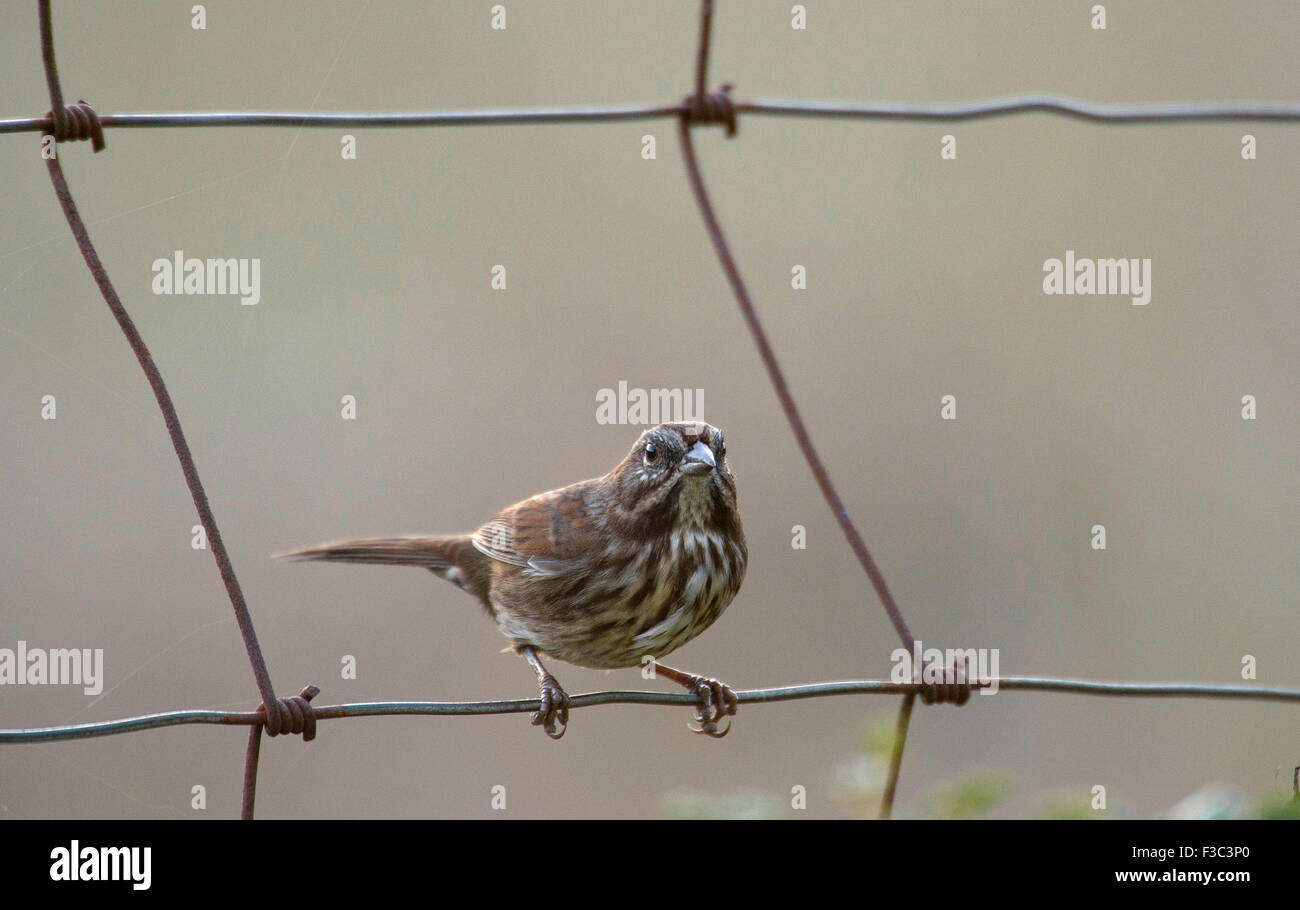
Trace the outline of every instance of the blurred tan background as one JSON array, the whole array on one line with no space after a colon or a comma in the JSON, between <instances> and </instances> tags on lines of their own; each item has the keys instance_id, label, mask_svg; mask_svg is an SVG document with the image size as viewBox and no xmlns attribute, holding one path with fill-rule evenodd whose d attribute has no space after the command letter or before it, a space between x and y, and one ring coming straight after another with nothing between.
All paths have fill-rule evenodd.
<instances>
[{"instance_id":1,"label":"blurred tan background","mask_svg":"<svg viewBox=\"0 0 1300 910\"><path fill-rule=\"evenodd\" d=\"M468 530L524 495L608 471L641 430L595 423L596 391L617 386L704 388L706 419L726 428L752 557L746 587L719 623L670 662L745 687L886 675L896 638L803 463L707 240L684 176L672 120L615 124L371 130L216 129L110 130L106 153L64 146L63 165L104 262L167 378L245 591L278 691L321 685L320 703L532 697L534 678L468 596L420 570L275 563L269 554L337 537ZM829 468L913 627L928 645L1000 648L1003 674L1238 682L1242 655L1256 656L1261 684L1299 684L1297 586L1300 126L1277 124L1100 126L1038 114L954 125L743 118L735 141L704 129L695 138L724 228ZM50 188L34 134L0 136L0 647L104 647L107 685L97 701L72 688L0 688L0 728L47 725L185 708L250 709L257 693L212 556L189 548L194 511L148 386L79 257ZM489 29L489 3L207 3L207 31L192 31L188 3L55 3L57 51L65 94L106 112L240 110L367 111L676 100L692 86L697 4L515 2L504 32ZM808 816L853 815L843 779L868 725L895 714L894 698L847 697L743 708L723 742L690 735L688 708L618 706L576 710L566 739L552 744L522 716L325 721L316 740L265 744L257 805L260 817L489 817L492 786L507 787L509 817L658 816L712 800L787 803L793 785L808 788ZM735 82L737 97L958 100L1041 90L1101 101L1294 98L1300 79L1300 9L1290 2L1108 4L1108 30L1090 31L1086 3L813 3L805 32L790 29L789 2L718 3L710 83ZM926 815L935 787L982 768L1010 781L995 815L1042 815L1045 798L1079 801L1104 784L1113 815L1155 816L1203 786L1224 784L1249 802L1285 792L1300 751L1296 705L1005 694L958 709L919 709L908 745L897 814ZM0 748L0 817L233 817L238 811L244 730L190 726L90 741ZM262 300L152 295L150 263L174 252L262 259ZM1042 262L1066 252L1153 259L1153 300L1043 295ZM33 4L11 4L0 39L0 117L36 117L48 108ZM670 685L556 664L568 692ZM943 394L958 396L958 421L939 421ZM342 133L358 136L358 161L340 159ZM506 265L510 289L491 291L489 269ZM957 136L959 159L939 160L943 134ZM1240 159L1242 134L1257 136L1259 160ZM1239 418L1243 394L1258 397L1258 421ZM359 679L339 679L342 655L357 656ZM57 421L39 419L43 394L57 395ZM358 420L339 419L342 395L357 396ZM1094 523L1107 526L1108 551L1089 548ZM808 290L789 288L794 263L808 267ZM208 788L207 812L190 809L191 786ZM792 525L807 526L808 550L791 549ZM657 160L640 158L645 133L657 136Z\"/></svg>"}]
</instances>

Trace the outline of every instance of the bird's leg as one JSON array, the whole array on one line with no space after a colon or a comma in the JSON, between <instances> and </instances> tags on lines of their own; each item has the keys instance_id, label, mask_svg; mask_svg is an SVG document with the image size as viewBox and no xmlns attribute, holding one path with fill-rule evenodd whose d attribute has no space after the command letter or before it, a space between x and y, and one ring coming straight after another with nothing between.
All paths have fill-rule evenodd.
<instances>
[{"instance_id":1,"label":"bird's leg","mask_svg":"<svg viewBox=\"0 0 1300 910\"><path fill-rule=\"evenodd\" d=\"M730 731L730 720L724 728L719 729L718 723L726 716L737 714L738 699L734 690L718 680L678 670L655 662L655 674L681 685L700 698L700 704L696 711L697 726L691 724L690 729L720 739Z\"/></svg>"},{"instance_id":2,"label":"bird's leg","mask_svg":"<svg viewBox=\"0 0 1300 910\"><path fill-rule=\"evenodd\" d=\"M532 714L532 725L541 725L550 738L557 740L563 736L567 728L569 708L569 698L556 679L545 668L541 662L534 647L526 645L516 646L516 650L529 664L537 675L540 689L541 703L541 710Z\"/></svg>"}]
</instances>

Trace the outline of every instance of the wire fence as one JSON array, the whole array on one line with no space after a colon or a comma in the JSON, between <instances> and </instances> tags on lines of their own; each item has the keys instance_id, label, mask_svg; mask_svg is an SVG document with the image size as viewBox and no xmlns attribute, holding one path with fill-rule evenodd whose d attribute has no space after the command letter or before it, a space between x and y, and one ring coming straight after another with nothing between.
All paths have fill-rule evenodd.
<instances>
[{"instance_id":1,"label":"wire fence","mask_svg":"<svg viewBox=\"0 0 1300 910\"><path fill-rule=\"evenodd\" d=\"M40 42L52 109L42 118L0 120L0 133L37 132L53 137L56 143L90 139L96 152L105 148L104 128L133 128L264 126L311 127L406 127L607 122L674 118L677 122L687 176L709 236L793 434L825 499L903 644L910 650L917 642L872 555L847 510L815 446L725 238L695 156L692 133L696 126L720 125L734 138L740 115L952 121L1030 113L1052 113L1102 124L1135 124L1189 121L1300 121L1300 103L1243 101L1123 104L1099 104L1058 96L1037 94L953 103L840 102L766 99L732 100L730 84L713 93L707 90L713 3L701 0L694 91L677 103L382 113L243 112L99 114L85 101L65 106L57 70L49 0L38 0ZM45 158L52 185L81 253L150 384L232 605L262 702L255 712L183 710L107 721L28 729L0 730L0 744L65 741L192 724L248 726L241 818L253 818L262 732L314 738L317 720L396 715L477 715L534 712L542 708L540 699L469 702L382 702L313 706L319 688L307 685L297 696L277 698L246 602L164 379L101 263L68 188L57 154ZM975 687L1099 696L1206 698L1300 702L1300 688L1188 683L1122 682L1017 676L972 682L958 668L949 667L940 685L862 679L737 691L740 704L756 704L841 695L885 695L902 697L880 817L891 816L914 701L965 703ZM571 708L611 704L698 705L697 695L645 691L606 691L570 696Z\"/></svg>"}]
</instances>

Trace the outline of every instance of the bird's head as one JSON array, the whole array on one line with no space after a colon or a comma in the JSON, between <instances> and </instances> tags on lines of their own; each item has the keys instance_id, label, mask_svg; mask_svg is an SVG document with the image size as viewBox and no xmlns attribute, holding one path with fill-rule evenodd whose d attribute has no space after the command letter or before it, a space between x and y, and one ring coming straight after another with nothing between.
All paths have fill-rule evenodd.
<instances>
[{"instance_id":1,"label":"bird's head","mask_svg":"<svg viewBox=\"0 0 1300 910\"><path fill-rule=\"evenodd\" d=\"M643 432L628 455L613 473L618 489L618 507L625 512L622 517L641 523L657 524L664 521L681 526L709 527L718 524L723 513L734 513L736 506L735 478L729 466L723 432L710 424L699 422L674 422L659 425Z\"/></svg>"}]
</instances>

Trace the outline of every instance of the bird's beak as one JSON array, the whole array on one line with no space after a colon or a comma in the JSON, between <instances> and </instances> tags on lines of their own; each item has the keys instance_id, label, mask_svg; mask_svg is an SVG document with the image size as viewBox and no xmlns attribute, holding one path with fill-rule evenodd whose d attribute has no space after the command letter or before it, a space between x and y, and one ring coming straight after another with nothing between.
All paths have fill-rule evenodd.
<instances>
[{"instance_id":1,"label":"bird's beak","mask_svg":"<svg viewBox=\"0 0 1300 910\"><path fill-rule=\"evenodd\" d=\"M702 476L712 471L716 466L716 461L710 448L701 441L697 441L684 457L680 467L681 472L689 476Z\"/></svg>"}]
</instances>

